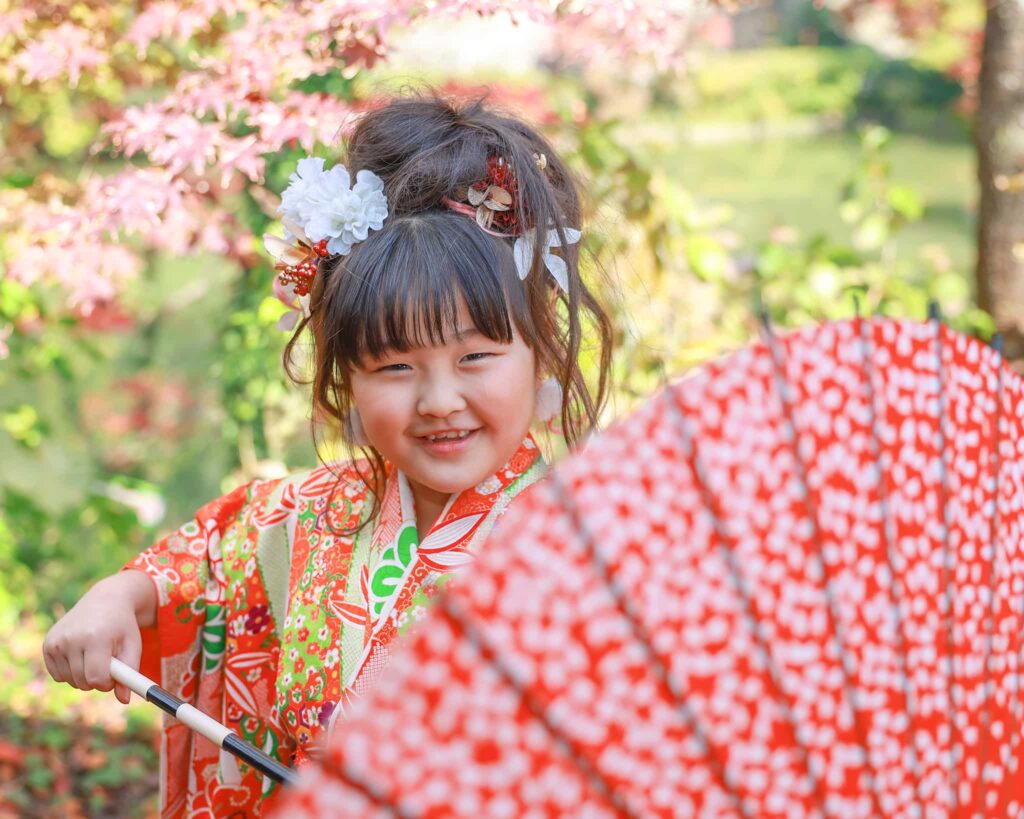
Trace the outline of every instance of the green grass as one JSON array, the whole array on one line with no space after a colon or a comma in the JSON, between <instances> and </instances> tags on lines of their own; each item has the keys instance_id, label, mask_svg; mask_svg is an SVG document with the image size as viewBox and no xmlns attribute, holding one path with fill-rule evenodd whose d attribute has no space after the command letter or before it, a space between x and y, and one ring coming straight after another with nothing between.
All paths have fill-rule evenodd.
<instances>
[{"instance_id":1,"label":"green grass","mask_svg":"<svg viewBox=\"0 0 1024 819\"><path fill-rule=\"evenodd\" d=\"M784 119L804 115L845 114L855 103L865 73L885 61L869 49L860 47L836 48L791 47L696 54L691 60L692 84L684 100L689 121L705 121L716 122Z\"/></svg>"},{"instance_id":2,"label":"green grass","mask_svg":"<svg viewBox=\"0 0 1024 819\"><path fill-rule=\"evenodd\" d=\"M837 238L848 236L849 230L839 217L839 194L844 183L856 170L860 155L855 135L833 134L810 138L784 139L704 145L664 142L644 148L652 162L663 168L670 178L704 201L725 203L736 209L733 225L746 247L764 240L773 226L783 224L794 226L805 236L820 232ZM968 142L934 141L896 133L889 151L893 181L912 187L926 204L923 219L907 226L895 240L899 255L916 254L925 244L943 244L955 268L969 274L973 265L975 184L973 150Z\"/></svg>"}]
</instances>

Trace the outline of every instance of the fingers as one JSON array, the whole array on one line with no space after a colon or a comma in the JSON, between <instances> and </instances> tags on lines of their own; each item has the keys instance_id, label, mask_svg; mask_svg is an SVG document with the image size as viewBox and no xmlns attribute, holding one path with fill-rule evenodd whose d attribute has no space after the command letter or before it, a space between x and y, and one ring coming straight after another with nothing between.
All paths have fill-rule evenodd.
<instances>
[{"instance_id":1,"label":"fingers","mask_svg":"<svg viewBox=\"0 0 1024 819\"><path fill-rule=\"evenodd\" d=\"M85 650L73 641L67 641L60 636L48 636L44 646L44 660L48 670L55 681L68 683L81 690L89 690L92 686L88 683L85 668Z\"/></svg>"},{"instance_id":2,"label":"fingers","mask_svg":"<svg viewBox=\"0 0 1024 819\"><path fill-rule=\"evenodd\" d=\"M110 672L110 659L113 654L113 646L108 640L91 644L82 653L82 680L85 685L79 686L86 690L93 689L104 691L110 691L113 687L113 682Z\"/></svg>"},{"instance_id":3,"label":"fingers","mask_svg":"<svg viewBox=\"0 0 1024 819\"><path fill-rule=\"evenodd\" d=\"M126 705L130 703L131 690L125 686L119 683L114 683L114 693L116 698L122 703Z\"/></svg>"},{"instance_id":4,"label":"fingers","mask_svg":"<svg viewBox=\"0 0 1024 819\"><path fill-rule=\"evenodd\" d=\"M82 631L65 629L59 622L49 632L43 644L43 658L48 671L55 681L68 683L81 690L111 690L113 683L109 667L115 640L111 635L89 629ZM139 640L137 633L134 639Z\"/></svg>"},{"instance_id":5,"label":"fingers","mask_svg":"<svg viewBox=\"0 0 1024 819\"><path fill-rule=\"evenodd\" d=\"M43 643L43 654L44 662L48 672L55 681L73 683L69 664L63 648L51 637L52 630Z\"/></svg>"},{"instance_id":6,"label":"fingers","mask_svg":"<svg viewBox=\"0 0 1024 819\"><path fill-rule=\"evenodd\" d=\"M140 666L142 647L140 632L136 629L128 632L123 639L120 647L115 656L131 668L137 670ZM131 692L125 685L115 684L114 689L116 698L124 704L129 704Z\"/></svg>"},{"instance_id":7,"label":"fingers","mask_svg":"<svg viewBox=\"0 0 1024 819\"><path fill-rule=\"evenodd\" d=\"M85 648L76 648L68 652L68 659L71 675L71 682L73 686L81 690L88 690L88 686L85 678L84 668Z\"/></svg>"},{"instance_id":8,"label":"fingers","mask_svg":"<svg viewBox=\"0 0 1024 819\"><path fill-rule=\"evenodd\" d=\"M122 578L117 576L99 582L83 596L81 600L50 629L44 642L43 653L47 669L56 681L69 683L78 689L109 691L115 687L110 671L110 660L114 655L137 669L141 652L141 638L132 595L125 590ZM129 692L122 687L116 694L122 702L128 702Z\"/></svg>"}]
</instances>

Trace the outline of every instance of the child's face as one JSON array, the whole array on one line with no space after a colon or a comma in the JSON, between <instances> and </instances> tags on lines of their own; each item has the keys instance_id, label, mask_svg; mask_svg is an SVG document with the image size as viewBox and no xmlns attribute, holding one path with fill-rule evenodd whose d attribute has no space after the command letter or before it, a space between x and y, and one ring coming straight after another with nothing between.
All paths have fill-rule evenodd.
<instances>
[{"instance_id":1,"label":"child's face","mask_svg":"<svg viewBox=\"0 0 1024 819\"><path fill-rule=\"evenodd\" d=\"M370 443L388 460L404 472L417 499L440 503L449 495L476 485L504 465L527 434L534 411L537 382L535 354L516 333L511 345L493 341L477 331L460 297L457 326L443 345L416 348L406 353L390 352L379 359L365 360L351 374L352 396ZM431 440L430 436L442 433L457 433L463 437L453 440Z\"/></svg>"}]
</instances>

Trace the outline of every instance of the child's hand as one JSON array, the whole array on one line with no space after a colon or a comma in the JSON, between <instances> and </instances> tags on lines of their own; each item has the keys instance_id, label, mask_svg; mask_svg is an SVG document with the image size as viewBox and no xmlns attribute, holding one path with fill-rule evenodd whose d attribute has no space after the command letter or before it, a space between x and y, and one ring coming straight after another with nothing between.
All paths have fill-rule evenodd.
<instances>
[{"instance_id":1,"label":"child's hand","mask_svg":"<svg viewBox=\"0 0 1024 819\"><path fill-rule=\"evenodd\" d=\"M127 704L130 698L129 688L115 684L110 673L110 658L116 657L135 670L139 667L141 652L140 626L152 625L155 617L156 592L150 579L140 571L128 570L104 579L91 588L49 631L43 643L43 655L48 672L57 682L66 682L82 690L114 690L118 700Z\"/></svg>"}]
</instances>

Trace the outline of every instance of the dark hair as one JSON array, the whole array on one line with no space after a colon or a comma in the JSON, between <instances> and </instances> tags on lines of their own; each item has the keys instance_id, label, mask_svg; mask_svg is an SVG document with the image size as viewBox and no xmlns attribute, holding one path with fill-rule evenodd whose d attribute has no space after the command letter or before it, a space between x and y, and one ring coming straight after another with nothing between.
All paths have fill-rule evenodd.
<instances>
[{"instance_id":1,"label":"dark hair","mask_svg":"<svg viewBox=\"0 0 1024 819\"><path fill-rule=\"evenodd\" d=\"M314 408L338 421L349 439L350 393L348 375L366 354L375 357L389 349L405 350L427 343L443 343L454 324L460 294L478 331L496 342L512 342L513 327L535 353L540 371L559 379L565 395L561 416L562 433L571 448L595 427L608 390L612 335L610 320L579 274L580 248L563 241L565 228L580 228L581 210L576 183L550 144L525 122L488 107L483 100L460 102L437 96L414 96L394 100L362 116L349 139L346 166L352 175L369 169L382 179L390 213L381 230L372 232L348 254L320 264L311 296L311 317L299 325L285 352L286 369L294 381L305 383L293 365L292 352L307 324L312 331L314 370L312 378ZM450 210L443 201L488 177L488 159L501 156L514 174L518 189L515 205L519 224L557 230L563 237L559 253L567 265L568 293L556 288L542 261L542 244L536 241L530 274L521 282L514 263L511 237L494 236L481 229L472 217ZM597 338L598 384L588 385L577 363L588 333ZM374 514L383 490L384 462L378 452L367 447L373 474L364 476L375 496ZM547 160L544 168L536 161L539 154Z\"/></svg>"}]
</instances>

